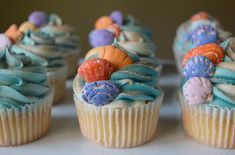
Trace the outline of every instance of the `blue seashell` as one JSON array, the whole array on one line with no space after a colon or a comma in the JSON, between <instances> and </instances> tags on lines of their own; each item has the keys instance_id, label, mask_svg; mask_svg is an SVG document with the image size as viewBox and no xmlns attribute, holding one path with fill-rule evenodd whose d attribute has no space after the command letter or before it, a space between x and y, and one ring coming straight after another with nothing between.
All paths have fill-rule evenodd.
<instances>
[{"instance_id":1,"label":"blue seashell","mask_svg":"<svg viewBox=\"0 0 235 155\"><path fill-rule=\"evenodd\" d=\"M216 43L218 42L218 38L217 33L214 27L210 25L201 25L196 28L196 29L191 32L191 36L194 47L202 45L209 43Z\"/></svg>"},{"instance_id":2,"label":"blue seashell","mask_svg":"<svg viewBox=\"0 0 235 155\"><path fill-rule=\"evenodd\" d=\"M98 29L100 30L94 30L90 32L89 37L89 42L92 47L96 47L101 46L111 45L113 43L114 39L114 34L111 32L105 29L100 29L102 30Z\"/></svg>"},{"instance_id":3,"label":"blue seashell","mask_svg":"<svg viewBox=\"0 0 235 155\"><path fill-rule=\"evenodd\" d=\"M193 77L198 77L211 78L214 74L215 70L215 66L207 57L201 56L196 56L191 58L187 61L185 68L184 66L184 69L183 74L185 77L185 78L189 79Z\"/></svg>"},{"instance_id":4,"label":"blue seashell","mask_svg":"<svg viewBox=\"0 0 235 155\"><path fill-rule=\"evenodd\" d=\"M113 83L110 81L98 81L94 82L88 83L83 87L82 92L82 98L87 102L90 104L94 104L96 106L102 106L109 103L115 99L118 95L119 94L119 90L117 86Z\"/></svg>"}]
</instances>

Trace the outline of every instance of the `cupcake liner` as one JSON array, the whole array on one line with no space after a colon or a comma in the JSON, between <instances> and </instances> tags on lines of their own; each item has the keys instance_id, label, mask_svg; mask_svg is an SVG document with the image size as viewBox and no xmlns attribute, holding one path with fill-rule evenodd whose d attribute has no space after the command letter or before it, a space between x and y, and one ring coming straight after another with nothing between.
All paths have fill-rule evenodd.
<instances>
[{"instance_id":1,"label":"cupcake liner","mask_svg":"<svg viewBox=\"0 0 235 155\"><path fill-rule=\"evenodd\" d=\"M234 149L235 147L235 108L231 109L225 108L210 107L206 104L201 105L197 106L189 105L185 100L183 94L179 91L179 95L181 106L182 119L184 128L187 134L192 137L199 142L211 146L221 148L227 148Z\"/></svg>"},{"instance_id":2,"label":"cupcake liner","mask_svg":"<svg viewBox=\"0 0 235 155\"><path fill-rule=\"evenodd\" d=\"M68 52L64 55L64 57L68 65L67 76L67 78L73 78L76 74L78 66L78 62L77 64L78 61L79 53L76 49L76 51Z\"/></svg>"},{"instance_id":3,"label":"cupcake liner","mask_svg":"<svg viewBox=\"0 0 235 155\"><path fill-rule=\"evenodd\" d=\"M39 139L44 136L47 132L49 128L51 115L51 109L52 101L54 93L54 89L52 89L52 90L46 97L41 100L40 99L41 103L37 103L24 106L21 110L17 109L8 109L0 110L0 146L14 146L29 143L38 139Z\"/></svg>"},{"instance_id":4,"label":"cupcake liner","mask_svg":"<svg viewBox=\"0 0 235 155\"><path fill-rule=\"evenodd\" d=\"M93 105L85 103L79 99L75 94L74 98L77 110L80 127L81 132L84 137L91 141L95 143L106 147L123 148L133 147L145 144L152 139L155 135L158 122L160 107L162 102L163 96L158 97L154 102L146 104L142 104L137 106L118 108L110 107L97 107Z\"/></svg>"},{"instance_id":5,"label":"cupcake liner","mask_svg":"<svg viewBox=\"0 0 235 155\"><path fill-rule=\"evenodd\" d=\"M58 69L54 71L47 72L47 75L49 83L54 86L55 91L53 100L53 104L55 104L62 100L64 98L65 94L65 91L66 87L65 89L67 74L66 76L67 70L67 65L65 65L63 66Z\"/></svg>"}]
</instances>

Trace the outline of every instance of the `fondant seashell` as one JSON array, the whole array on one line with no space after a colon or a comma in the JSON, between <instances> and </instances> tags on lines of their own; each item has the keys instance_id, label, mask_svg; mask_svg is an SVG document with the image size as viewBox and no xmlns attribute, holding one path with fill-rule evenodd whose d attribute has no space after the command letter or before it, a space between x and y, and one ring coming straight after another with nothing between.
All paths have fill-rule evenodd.
<instances>
[{"instance_id":1,"label":"fondant seashell","mask_svg":"<svg viewBox=\"0 0 235 155\"><path fill-rule=\"evenodd\" d=\"M120 27L116 24L111 24L113 25L109 25L107 28L107 30L108 30L114 34L116 38L117 37L119 36L121 32Z\"/></svg>"},{"instance_id":2,"label":"fondant seashell","mask_svg":"<svg viewBox=\"0 0 235 155\"><path fill-rule=\"evenodd\" d=\"M14 43L21 39L23 35L22 32L20 32L17 26L17 25L14 24L10 26L5 32L5 33Z\"/></svg>"},{"instance_id":3,"label":"fondant seashell","mask_svg":"<svg viewBox=\"0 0 235 155\"><path fill-rule=\"evenodd\" d=\"M95 28L98 29L106 29L108 26L113 24L113 23L112 19L108 16L103 16L99 18L98 18L95 24Z\"/></svg>"},{"instance_id":4,"label":"fondant seashell","mask_svg":"<svg viewBox=\"0 0 235 155\"><path fill-rule=\"evenodd\" d=\"M200 12L199 12L194 15L191 17L191 21L193 21L205 19L209 19L209 14L206 12L202 12L204 11Z\"/></svg>"},{"instance_id":5,"label":"fondant seashell","mask_svg":"<svg viewBox=\"0 0 235 155\"><path fill-rule=\"evenodd\" d=\"M211 78L214 74L215 70L215 66L207 57L201 56L197 56L190 58L187 62L184 68L184 70L183 75L188 79L192 78L193 77L198 77Z\"/></svg>"},{"instance_id":6,"label":"fondant seashell","mask_svg":"<svg viewBox=\"0 0 235 155\"><path fill-rule=\"evenodd\" d=\"M121 68L130 64L132 64L132 60L130 56L126 53L120 49L115 47L116 46L110 45L109 46L105 46L99 47L94 48L89 51L86 56L85 59L96 58L102 58L109 61L117 67L115 68Z\"/></svg>"},{"instance_id":7,"label":"fondant seashell","mask_svg":"<svg viewBox=\"0 0 235 155\"><path fill-rule=\"evenodd\" d=\"M194 48L188 52L186 54L183 59L182 64L184 67L186 63L191 57L202 55L200 56L204 56L206 57L212 62L215 64L217 64L221 62L223 60L224 56L224 52L223 48L218 45L214 43L209 43L211 44L207 44L199 46Z\"/></svg>"},{"instance_id":8,"label":"fondant seashell","mask_svg":"<svg viewBox=\"0 0 235 155\"><path fill-rule=\"evenodd\" d=\"M195 77L190 79L184 84L183 89L183 94L187 103L193 105L202 104L211 100L212 100L213 95L212 94L212 85L209 79L204 78L200 77Z\"/></svg>"},{"instance_id":9,"label":"fondant seashell","mask_svg":"<svg viewBox=\"0 0 235 155\"><path fill-rule=\"evenodd\" d=\"M118 95L119 94L119 90L117 86L113 83L110 81L97 81L95 82L89 83L84 86L82 90L82 97L87 103L92 104L96 106L102 106L107 104L114 100Z\"/></svg>"},{"instance_id":10,"label":"fondant seashell","mask_svg":"<svg viewBox=\"0 0 235 155\"><path fill-rule=\"evenodd\" d=\"M108 80L110 76L115 70L115 66L110 62L104 59L98 58L95 58L88 60L83 63L78 69L78 73L81 78L87 82L91 82L103 80Z\"/></svg>"},{"instance_id":11,"label":"fondant seashell","mask_svg":"<svg viewBox=\"0 0 235 155\"><path fill-rule=\"evenodd\" d=\"M30 30L31 31L35 31L37 29L35 25L32 23L27 21L23 23L22 23L19 28L19 32L20 30L23 34L24 33Z\"/></svg>"}]
</instances>

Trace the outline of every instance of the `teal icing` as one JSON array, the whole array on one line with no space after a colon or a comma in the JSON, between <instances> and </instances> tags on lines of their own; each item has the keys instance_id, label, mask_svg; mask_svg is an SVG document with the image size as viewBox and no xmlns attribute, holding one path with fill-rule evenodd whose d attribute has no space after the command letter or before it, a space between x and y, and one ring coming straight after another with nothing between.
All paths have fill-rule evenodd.
<instances>
[{"instance_id":1,"label":"teal icing","mask_svg":"<svg viewBox=\"0 0 235 155\"><path fill-rule=\"evenodd\" d=\"M19 54L23 53L24 54L29 57L33 60L33 63L44 66L48 68L55 68L63 66L65 62L61 53L57 51L57 48L54 42L53 38L50 37L43 34L39 32L35 32L29 31L27 32L26 32L23 38L16 44L11 47L11 50L16 53Z\"/></svg>"},{"instance_id":2,"label":"teal icing","mask_svg":"<svg viewBox=\"0 0 235 155\"><path fill-rule=\"evenodd\" d=\"M48 25L45 26L40 28L39 31L45 35L51 37L55 39L55 44L56 44L58 49L62 51L65 51L79 49L79 36L74 33L74 29L71 27L67 25L63 24L62 20L59 16L55 14L51 14L49 17L49 21Z\"/></svg>"},{"instance_id":3,"label":"teal icing","mask_svg":"<svg viewBox=\"0 0 235 155\"><path fill-rule=\"evenodd\" d=\"M235 71L225 68L222 68L217 66L216 69L216 70L212 78L211 79L212 82L215 83L231 84L235 84Z\"/></svg>"},{"instance_id":4,"label":"teal icing","mask_svg":"<svg viewBox=\"0 0 235 155\"><path fill-rule=\"evenodd\" d=\"M140 34L147 40L152 40L152 32L147 28L139 24L139 22L137 22L137 21L133 16L129 15L125 20L123 25L121 27L122 30L131 31L136 32Z\"/></svg>"},{"instance_id":5,"label":"teal icing","mask_svg":"<svg viewBox=\"0 0 235 155\"><path fill-rule=\"evenodd\" d=\"M131 64L117 71L112 74L110 80L114 82L120 89L120 93L116 99L117 100L123 100L134 101L138 100L143 101L153 101L157 98L156 97L160 96L161 92L158 88L157 90L158 78L157 80L158 74L154 68L141 64Z\"/></svg>"},{"instance_id":6,"label":"teal icing","mask_svg":"<svg viewBox=\"0 0 235 155\"><path fill-rule=\"evenodd\" d=\"M43 67L36 66L32 63L31 59L23 54L17 54L12 51L8 48L5 48L0 51L0 105L0 109L9 109L13 108L20 109L27 104L31 104L38 103L43 97L47 95L50 90L50 88L47 80L46 71Z\"/></svg>"}]
</instances>

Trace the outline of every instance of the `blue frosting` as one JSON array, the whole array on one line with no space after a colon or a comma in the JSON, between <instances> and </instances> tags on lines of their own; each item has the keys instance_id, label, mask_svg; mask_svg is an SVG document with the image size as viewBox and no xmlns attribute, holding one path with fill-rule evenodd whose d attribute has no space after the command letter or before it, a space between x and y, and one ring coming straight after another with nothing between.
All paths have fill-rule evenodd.
<instances>
[{"instance_id":1,"label":"blue frosting","mask_svg":"<svg viewBox=\"0 0 235 155\"><path fill-rule=\"evenodd\" d=\"M188 79L192 78L193 77L198 77L211 78L213 75L215 71L215 66L207 57L201 56L197 56L190 58L187 62L185 67L184 68L183 75Z\"/></svg>"},{"instance_id":2,"label":"blue frosting","mask_svg":"<svg viewBox=\"0 0 235 155\"><path fill-rule=\"evenodd\" d=\"M82 92L82 97L86 102L90 104L94 104L96 106L102 106L112 101L116 98L119 93L119 89L118 88L113 82L109 81L97 81L95 82L88 83L83 87Z\"/></svg>"}]
</instances>

